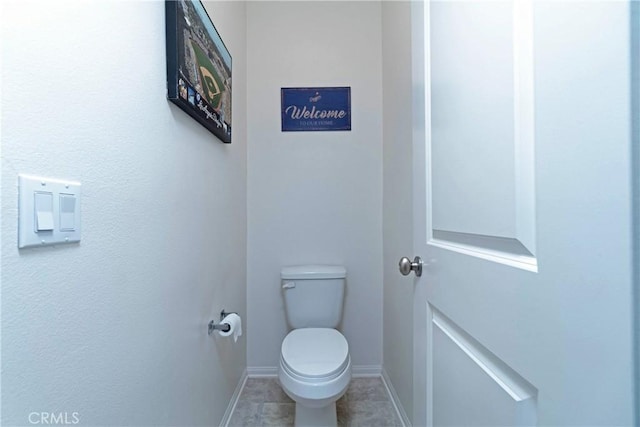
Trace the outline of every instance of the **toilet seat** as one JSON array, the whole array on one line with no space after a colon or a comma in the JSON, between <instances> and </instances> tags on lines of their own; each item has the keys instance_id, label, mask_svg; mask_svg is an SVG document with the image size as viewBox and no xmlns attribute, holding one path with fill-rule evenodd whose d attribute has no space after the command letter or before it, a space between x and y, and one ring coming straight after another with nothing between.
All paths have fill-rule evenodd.
<instances>
[{"instance_id":1,"label":"toilet seat","mask_svg":"<svg viewBox=\"0 0 640 427\"><path fill-rule=\"evenodd\" d=\"M281 351L281 366L287 373L293 377L306 382L322 382L329 381L341 375L350 363L348 343L345 338L339 331L329 328L303 328L291 331L282 342Z\"/></svg>"}]
</instances>

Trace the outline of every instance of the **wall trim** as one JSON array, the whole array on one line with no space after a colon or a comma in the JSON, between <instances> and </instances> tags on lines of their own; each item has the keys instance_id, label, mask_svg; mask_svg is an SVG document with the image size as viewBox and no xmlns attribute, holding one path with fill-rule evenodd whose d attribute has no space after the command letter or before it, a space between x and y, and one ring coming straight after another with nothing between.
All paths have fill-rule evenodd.
<instances>
[{"instance_id":1,"label":"wall trim","mask_svg":"<svg viewBox=\"0 0 640 427\"><path fill-rule=\"evenodd\" d=\"M382 375L382 369L381 365L352 365L352 377L377 377ZM278 377L278 367L247 367L247 373L248 377L256 378L257 377Z\"/></svg>"},{"instance_id":2,"label":"wall trim","mask_svg":"<svg viewBox=\"0 0 640 427\"><path fill-rule=\"evenodd\" d=\"M259 377L278 377L278 367L247 367L247 371L248 377L254 378Z\"/></svg>"},{"instance_id":3,"label":"wall trim","mask_svg":"<svg viewBox=\"0 0 640 427\"><path fill-rule=\"evenodd\" d=\"M352 365L352 377L377 377L381 376L382 370L382 365Z\"/></svg>"},{"instance_id":4,"label":"wall trim","mask_svg":"<svg viewBox=\"0 0 640 427\"><path fill-rule=\"evenodd\" d=\"M229 404L220 422L219 427L227 427L230 420L234 411L242 391L246 383L248 376L247 369L245 369L242 374L233 394L229 402Z\"/></svg>"},{"instance_id":5,"label":"wall trim","mask_svg":"<svg viewBox=\"0 0 640 427\"><path fill-rule=\"evenodd\" d=\"M386 369L382 368L382 381L385 386L390 397L393 405L400 420L403 427L412 427L412 424L394 388L390 378L387 373Z\"/></svg>"}]
</instances>

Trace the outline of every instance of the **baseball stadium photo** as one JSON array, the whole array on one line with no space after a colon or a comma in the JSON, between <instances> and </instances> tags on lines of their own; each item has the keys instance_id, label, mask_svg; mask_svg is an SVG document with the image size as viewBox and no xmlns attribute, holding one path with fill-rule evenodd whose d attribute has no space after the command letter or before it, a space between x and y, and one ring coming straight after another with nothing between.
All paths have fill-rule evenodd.
<instances>
[{"instance_id":1,"label":"baseball stadium photo","mask_svg":"<svg viewBox=\"0 0 640 427\"><path fill-rule=\"evenodd\" d=\"M177 56L177 79L173 80L178 84L173 98L170 90L169 98L210 130L224 142L231 142L231 57L201 2L188 0L168 1L167 12L167 44L169 56L170 45L174 45ZM175 33L170 29L171 24L175 25ZM174 33L175 41L168 39ZM171 85L171 76L167 76ZM170 16L171 11L176 17Z\"/></svg>"}]
</instances>

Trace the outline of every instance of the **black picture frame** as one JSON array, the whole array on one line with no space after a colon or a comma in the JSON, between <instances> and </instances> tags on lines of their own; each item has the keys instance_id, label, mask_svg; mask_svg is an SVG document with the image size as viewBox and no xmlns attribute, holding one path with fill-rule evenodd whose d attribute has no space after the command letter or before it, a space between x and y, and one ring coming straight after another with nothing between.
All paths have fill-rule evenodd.
<instances>
[{"instance_id":1,"label":"black picture frame","mask_svg":"<svg viewBox=\"0 0 640 427\"><path fill-rule=\"evenodd\" d=\"M167 75L167 98L210 131L224 143L231 143L232 127L231 105L232 93L231 87L232 59L229 52L201 2L197 0L165 0Z\"/></svg>"}]
</instances>

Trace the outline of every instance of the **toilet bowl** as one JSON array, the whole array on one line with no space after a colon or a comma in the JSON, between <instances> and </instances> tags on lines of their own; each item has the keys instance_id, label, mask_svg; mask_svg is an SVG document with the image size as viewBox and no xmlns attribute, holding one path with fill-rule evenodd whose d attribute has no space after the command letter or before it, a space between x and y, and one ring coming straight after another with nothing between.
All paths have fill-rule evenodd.
<instances>
[{"instance_id":1,"label":"toilet bowl","mask_svg":"<svg viewBox=\"0 0 640 427\"><path fill-rule=\"evenodd\" d=\"M291 331L284 339L281 348L281 356L278 376L282 387L286 394L296 402L295 417L295 426L337 426L337 419L335 403L347 390L351 377L351 363L347 341L339 331L331 328L303 328Z\"/></svg>"}]
</instances>

